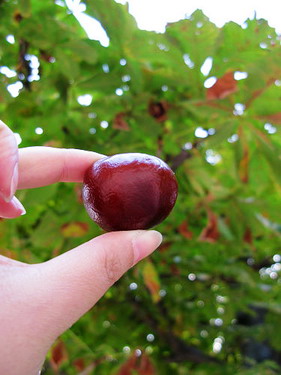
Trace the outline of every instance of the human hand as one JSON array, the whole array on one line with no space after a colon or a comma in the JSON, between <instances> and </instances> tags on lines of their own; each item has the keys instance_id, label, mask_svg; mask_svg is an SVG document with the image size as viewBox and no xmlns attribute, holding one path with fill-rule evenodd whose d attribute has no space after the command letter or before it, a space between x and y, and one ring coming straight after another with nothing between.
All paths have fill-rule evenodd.
<instances>
[{"instance_id":1,"label":"human hand","mask_svg":"<svg viewBox=\"0 0 281 375\"><path fill-rule=\"evenodd\" d=\"M30 265L10 259L0 255L0 374L11 375L37 375L42 367L47 352L54 341L97 302L112 284L116 281L130 268L157 248L161 242L161 235L155 231L127 231L108 233L93 239L82 245L44 263ZM80 150L39 147L25 148L18 150L13 133L5 124L0 121L0 217L14 218L25 213L23 206L14 196L16 189L34 188L58 182L81 182L85 171L91 163L99 159L103 155Z\"/></svg>"}]
</instances>

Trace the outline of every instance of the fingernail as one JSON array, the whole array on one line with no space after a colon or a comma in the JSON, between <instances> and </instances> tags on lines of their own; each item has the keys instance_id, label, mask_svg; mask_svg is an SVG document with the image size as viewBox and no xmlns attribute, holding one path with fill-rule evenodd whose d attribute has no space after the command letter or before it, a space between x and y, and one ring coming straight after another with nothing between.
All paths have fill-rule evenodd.
<instances>
[{"instance_id":1,"label":"fingernail","mask_svg":"<svg viewBox=\"0 0 281 375\"><path fill-rule=\"evenodd\" d=\"M24 207L19 200L15 197L13 197L11 201L12 205L13 203L14 208L18 210L19 211L19 215L21 216L26 214L26 211Z\"/></svg>"},{"instance_id":2,"label":"fingernail","mask_svg":"<svg viewBox=\"0 0 281 375\"><path fill-rule=\"evenodd\" d=\"M18 183L18 164L17 162L14 168L11 182L10 186L10 190L8 198L8 202L11 201L16 191Z\"/></svg>"},{"instance_id":3,"label":"fingernail","mask_svg":"<svg viewBox=\"0 0 281 375\"><path fill-rule=\"evenodd\" d=\"M134 258L134 264L138 263L141 260L152 253L161 243L162 241L162 236L159 232L152 230L150 231L146 231L142 232L135 237L133 238Z\"/></svg>"},{"instance_id":4,"label":"fingernail","mask_svg":"<svg viewBox=\"0 0 281 375\"><path fill-rule=\"evenodd\" d=\"M9 189L10 190L3 191L4 189L1 191L0 192L1 197L8 203L11 202L12 199L16 191L18 183L18 163L16 163L14 167L14 168Z\"/></svg>"}]
</instances>

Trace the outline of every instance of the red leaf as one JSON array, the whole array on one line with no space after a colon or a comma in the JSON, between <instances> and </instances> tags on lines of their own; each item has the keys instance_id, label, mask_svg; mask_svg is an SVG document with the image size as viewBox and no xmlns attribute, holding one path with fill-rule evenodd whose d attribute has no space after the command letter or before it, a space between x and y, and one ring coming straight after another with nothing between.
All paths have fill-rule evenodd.
<instances>
[{"instance_id":1,"label":"red leaf","mask_svg":"<svg viewBox=\"0 0 281 375\"><path fill-rule=\"evenodd\" d=\"M117 374L118 375L132 375L132 371L135 367L136 361L136 356L134 355L135 356L131 356L122 366Z\"/></svg>"},{"instance_id":2,"label":"red leaf","mask_svg":"<svg viewBox=\"0 0 281 375\"><path fill-rule=\"evenodd\" d=\"M238 168L238 174L240 179L242 183L247 183L249 179L249 146L242 127L240 126L238 130L238 135L240 140L240 144L241 152L242 155L239 161Z\"/></svg>"},{"instance_id":3,"label":"red leaf","mask_svg":"<svg viewBox=\"0 0 281 375\"><path fill-rule=\"evenodd\" d=\"M207 90L207 99L211 100L218 99L222 99L233 93L237 91L237 82L234 78L234 72L230 72L226 73L223 77L219 78L213 86L208 89Z\"/></svg>"},{"instance_id":4,"label":"red leaf","mask_svg":"<svg viewBox=\"0 0 281 375\"><path fill-rule=\"evenodd\" d=\"M78 203L83 204L82 193L82 184L76 184L74 190Z\"/></svg>"},{"instance_id":5,"label":"red leaf","mask_svg":"<svg viewBox=\"0 0 281 375\"><path fill-rule=\"evenodd\" d=\"M248 169L249 165L249 148L247 144L244 144L243 147L243 155L241 161L240 159L239 168L239 175L240 179L243 183L247 183L249 179L249 173Z\"/></svg>"},{"instance_id":6,"label":"red leaf","mask_svg":"<svg viewBox=\"0 0 281 375\"><path fill-rule=\"evenodd\" d=\"M179 233L184 237L188 239L192 239L193 235L193 233L188 229L188 225L187 221L183 221L178 228Z\"/></svg>"},{"instance_id":7,"label":"red leaf","mask_svg":"<svg viewBox=\"0 0 281 375\"><path fill-rule=\"evenodd\" d=\"M164 252L168 250L169 250L169 249L173 243L174 242L169 241L167 242L165 242L161 244L158 250L158 251L163 252Z\"/></svg>"},{"instance_id":8,"label":"red leaf","mask_svg":"<svg viewBox=\"0 0 281 375\"><path fill-rule=\"evenodd\" d=\"M218 222L217 217L209 208L208 213L208 221L207 225L202 231L199 237L199 240L208 242L213 243L217 241L220 235L218 229Z\"/></svg>"},{"instance_id":9,"label":"red leaf","mask_svg":"<svg viewBox=\"0 0 281 375\"><path fill-rule=\"evenodd\" d=\"M260 116L260 118L271 123L279 125L281 124L281 112L280 112L273 114L264 116Z\"/></svg>"},{"instance_id":10,"label":"red leaf","mask_svg":"<svg viewBox=\"0 0 281 375\"><path fill-rule=\"evenodd\" d=\"M62 146L62 142L59 140L51 140L49 141L45 143L44 142L44 146L57 148L61 148Z\"/></svg>"},{"instance_id":11,"label":"red leaf","mask_svg":"<svg viewBox=\"0 0 281 375\"><path fill-rule=\"evenodd\" d=\"M156 375L156 372L154 367L149 357L145 354L143 354L139 357L134 354L133 355L129 357L127 361L123 364L119 370L116 375Z\"/></svg>"},{"instance_id":12,"label":"red leaf","mask_svg":"<svg viewBox=\"0 0 281 375\"><path fill-rule=\"evenodd\" d=\"M80 237L84 235L88 232L89 228L89 227L87 223L79 222L71 222L65 224L61 227L61 231L64 237L69 238L73 238Z\"/></svg>"},{"instance_id":13,"label":"red leaf","mask_svg":"<svg viewBox=\"0 0 281 375\"><path fill-rule=\"evenodd\" d=\"M252 232L251 231L249 227L247 227L244 234L244 242L249 243L247 244L252 244L253 242Z\"/></svg>"},{"instance_id":14,"label":"red leaf","mask_svg":"<svg viewBox=\"0 0 281 375\"><path fill-rule=\"evenodd\" d=\"M113 128L116 129L120 130L129 131L130 129L128 124L124 119L125 115L122 111L115 116L115 117L113 121Z\"/></svg>"},{"instance_id":15,"label":"red leaf","mask_svg":"<svg viewBox=\"0 0 281 375\"><path fill-rule=\"evenodd\" d=\"M73 363L73 365L77 371L83 371L85 368L85 362L83 358L80 358L76 359Z\"/></svg>"},{"instance_id":16,"label":"red leaf","mask_svg":"<svg viewBox=\"0 0 281 375\"><path fill-rule=\"evenodd\" d=\"M14 20L15 21L19 23L22 21L23 17L19 11L17 10L15 11L13 16Z\"/></svg>"},{"instance_id":17,"label":"red leaf","mask_svg":"<svg viewBox=\"0 0 281 375\"><path fill-rule=\"evenodd\" d=\"M179 268L174 264L173 263L170 267L171 274L177 276L181 275L179 274L181 273Z\"/></svg>"},{"instance_id":18,"label":"red leaf","mask_svg":"<svg viewBox=\"0 0 281 375\"><path fill-rule=\"evenodd\" d=\"M17 260L18 256L17 255L13 250L5 249L0 248L0 255L1 255L10 259Z\"/></svg>"},{"instance_id":19,"label":"red leaf","mask_svg":"<svg viewBox=\"0 0 281 375\"><path fill-rule=\"evenodd\" d=\"M51 352L51 357L50 361L51 365L56 372L59 369L63 362L65 362L68 358L68 357L65 345L63 341L59 340L58 340L56 344L52 347Z\"/></svg>"},{"instance_id":20,"label":"red leaf","mask_svg":"<svg viewBox=\"0 0 281 375\"><path fill-rule=\"evenodd\" d=\"M150 115L156 119L156 121L161 122L163 122L167 120L167 114L168 108L169 106L167 102L162 100L163 101L155 102L151 102L149 105L148 111Z\"/></svg>"},{"instance_id":21,"label":"red leaf","mask_svg":"<svg viewBox=\"0 0 281 375\"><path fill-rule=\"evenodd\" d=\"M157 271L152 262L148 260L146 260L143 267L142 271L145 285L149 290L151 294L153 302L157 303L160 299L159 290L160 292L160 283Z\"/></svg>"}]
</instances>

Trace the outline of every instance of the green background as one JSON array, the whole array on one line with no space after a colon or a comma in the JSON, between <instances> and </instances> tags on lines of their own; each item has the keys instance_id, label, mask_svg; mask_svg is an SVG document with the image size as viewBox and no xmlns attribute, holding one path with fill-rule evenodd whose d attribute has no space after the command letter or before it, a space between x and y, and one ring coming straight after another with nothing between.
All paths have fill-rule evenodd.
<instances>
[{"instance_id":1,"label":"green background","mask_svg":"<svg viewBox=\"0 0 281 375\"><path fill-rule=\"evenodd\" d=\"M281 167L280 135L281 113L281 57L280 38L264 19L247 20L243 27L231 22L218 29L199 9L187 19L168 25L164 34L140 30L125 6L110 0L86 1L86 13L100 21L110 40L108 48L88 38L84 30L62 1L14 0L0 0L0 116L22 140L20 147L40 145L91 150L109 155L121 152L144 152L161 157L175 170L179 185L179 197L173 213L157 228L164 234L164 242L159 251L130 271L110 289L98 304L58 340L48 355L44 374L152 375L156 374L229 375L268 375L281 373L281 312L280 245L281 223L280 211ZM79 185L62 183L40 189L17 192L28 213L20 219L0 221L0 253L29 263L42 262L102 233L88 217L81 202ZM212 69L206 77L200 69L208 57L212 58ZM91 94L91 105L80 105L76 98ZM18 96L11 96L8 90L18 81L21 88ZM203 85L208 77L216 77L217 83L209 89ZM43 128L43 134L37 134L35 128ZM14 73L9 75L3 67L11 69Z\"/></svg>"}]
</instances>

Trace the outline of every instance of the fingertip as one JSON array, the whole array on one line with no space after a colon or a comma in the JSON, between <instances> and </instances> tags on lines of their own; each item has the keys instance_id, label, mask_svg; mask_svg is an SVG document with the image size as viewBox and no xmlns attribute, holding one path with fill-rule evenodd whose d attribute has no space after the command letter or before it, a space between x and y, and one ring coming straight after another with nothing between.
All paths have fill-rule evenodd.
<instances>
[{"instance_id":1,"label":"fingertip","mask_svg":"<svg viewBox=\"0 0 281 375\"><path fill-rule=\"evenodd\" d=\"M145 231L138 234L132 239L132 241L134 252L134 264L138 263L141 260L149 255L158 248L161 243L163 239L162 234L157 231L153 230L149 230L151 231Z\"/></svg>"},{"instance_id":2,"label":"fingertip","mask_svg":"<svg viewBox=\"0 0 281 375\"><path fill-rule=\"evenodd\" d=\"M26 211L24 207L18 199L14 196L9 203L1 199L0 200L0 217L7 219L16 218L25 214L26 214Z\"/></svg>"}]
</instances>

